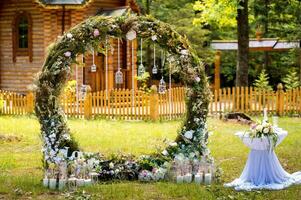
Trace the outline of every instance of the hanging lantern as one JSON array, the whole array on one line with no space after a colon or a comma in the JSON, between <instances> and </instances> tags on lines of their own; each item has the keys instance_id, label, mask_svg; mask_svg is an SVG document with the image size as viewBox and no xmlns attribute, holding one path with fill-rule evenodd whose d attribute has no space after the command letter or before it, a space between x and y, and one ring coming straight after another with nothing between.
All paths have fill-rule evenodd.
<instances>
[{"instance_id":1,"label":"hanging lantern","mask_svg":"<svg viewBox=\"0 0 301 200\"><path fill-rule=\"evenodd\" d=\"M92 64L91 67L91 72L93 73L97 71L97 66L94 64Z\"/></svg>"},{"instance_id":2,"label":"hanging lantern","mask_svg":"<svg viewBox=\"0 0 301 200\"><path fill-rule=\"evenodd\" d=\"M159 73L158 72L158 69L156 63L156 54L155 43L154 46L154 50L153 59L154 65L152 69L152 73L155 74Z\"/></svg>"},{"instance_id":3,"label":"hanging lantern","mask_svg":"<svg viewBox=\"0 0 301 200\"><path fill-rule=\"evenodd\" d=\"M122 84L123 82L123 73L121 72L120 65L120 42L118 37L118 70L115 74L115 83L118 84Z\"/></svg>"},{"instance_id":4,"label":"hanging lantern","mask_svg":"<svg viewBox=\"0 0 301 200\"><path fill-rule=\"evenodd\" d=\"M158 69L157 65L154 65L153 69L152 67L152 72L153 74L157 74L158 73Z\"/></svg>"},{"instance_id":5,"label":"hanging lantern","mask_svg":"<svg viewBox=\"0 0 301 200\"><path fill-rule=\"evenodd\" d=\"M162 77L159 83L159 87L158 90L159 94L165 94L166 92L166 84L163 78L164 77Z\"/></svg>"},{"instance_id":6,"label":"hanging lantern","mask_svg":"<svg viewBox=\"0 0 301 200\"><path fill-rule=\"evenodd\" d=\"M94 54L92 54L93 60L93 64L91 66L91 72L93 73L97 71L97 66L95 64L95 57L94 48L92 53Z\"/></svg>"},{"instance_id":7,"label":"hanging lantern","mask_svg":"<svg viewBox=\"0 0 301 200\"><path fill-rule=\"evenodd\" d=\"M123 74L119 69L115 74L115 83L118 84L122 84L123 82Z\"/></svg>"},{"instance_id":8,"label":"hanging lantern","mask_svg":"<svg viewBox=\"0 0 301 200\"><path fill-rule=\"evenodd\" d=\"M143 64L141 63L138 67L138 76L142 76L145 72L145 68Z\"/></svg>"}]
</instances>

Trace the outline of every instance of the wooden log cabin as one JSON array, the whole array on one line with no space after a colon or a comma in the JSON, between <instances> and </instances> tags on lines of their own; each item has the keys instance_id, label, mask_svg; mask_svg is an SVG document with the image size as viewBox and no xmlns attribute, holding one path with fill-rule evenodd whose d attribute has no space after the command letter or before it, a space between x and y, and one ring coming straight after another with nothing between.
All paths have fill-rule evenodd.
<instances>
[{"instance_id":1,"label":"wooden log cabin","mask_svg":"<svg viewBox=\"0 0 301 200\"><path fill-rule=\"evenodd\" d=\"M130 9L134 12L139 12L138 8L134 0L2 0L0 6L0 90L5 90L25 93L33 82L34 78L41 68L47 53L47 47L61 35L72 27L88 17L98 14L113 15L119 15ZM76 78L80 86L82 84L90 85L93 91L116 88L114 81L114 75L117 70L117 40L109 40L115 51L108 54L108 67L107 76L105 76L105 59L103 55L99 54L95 54L95 64L98 66L96 72L91 72L92 56L85 56L84 63L84 67L78 68L76 77L74 70L71 80ZM135 77L132 77L132 69L136 75L136 58L137 40L134 46L134 62L132 66L132 59L131 46L130 42L122 40L120 53L121 67L124 77L124 83L118 87L131 89L134 82L134 88L137 83Z\"/></svg>"}]
</instances>

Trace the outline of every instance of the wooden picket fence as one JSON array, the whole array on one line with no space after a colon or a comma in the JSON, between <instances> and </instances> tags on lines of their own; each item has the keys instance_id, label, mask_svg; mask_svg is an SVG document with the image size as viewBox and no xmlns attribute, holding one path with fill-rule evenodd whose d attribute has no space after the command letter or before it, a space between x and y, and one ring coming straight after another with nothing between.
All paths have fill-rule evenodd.
<instances>
[{"instance_id":1,"label":"wooden picket fence","mask_svg":"<svg viewBox=\"0 0 301 200\"><path fill-rule=\"evenodd\" d=\"M68 117L79 118L100 118L124 120L165 120L181 118L185 113L186 109L185 104L185 87L177 87L167 91L165 94L158 94L156 90L149 93L141 91L135 91L123 89L116 89L108 91L90 92L88 91L84 97L78 96L74 93L63 94L60 99L61 106ZM213 91L212 100L209 106L209 115L216 116L221 116L226 113L233 112L242 112L255 115L262 113L263 108L267 108L270 114L287 115L301 115L301 88L285 91L280 85L276 91L261 91L251 87L243 87L223 88L217 91ZM33 113L34 107L34 98L32 92L25 95L0 90L0 114L9 115L23 115L29 113Z\"/></svg>"},{"instance_id":2,"label":"wooden picket fence","mask_svg":"<svg viewBox=\"0 0 301 200\"><path fill-rule=\"evenodd\" d=\"M88 92L84 98L78 96L74 93L64 94L61 99L61 104L67 117L84 118L89 118L94 117L110 119L131 120L139 120L162 119L160 120L169 119L173 119L180 118L185 112L185 88L173 88L164 94L158 94L157 92L147 93L139 90L135 91L126 89L116 89L108 91Z\"/></svg>"},{"instance_id":3,"label":"wooden picket fence","mask_svg":"<svg viewBox=\"0 0 301 200\"><path fill-rule=\"evenodd\" d=\"M212 115L222 115L229 112L242 112L255 115L263 112L263 108L267 108L269 114L286 115L301 115L301 88L292 89L285 92L283 89L282 85L278 85L277 91L273 91L259 90L252 87L242 87L224 88L217 91L217 90L214 91L212 100L209 107L209 113Z\"/></svg>"},{"instance_id":4,"label":"wooden picket fence","mask_svg":"<svg viewBox=\"0 0 301 200\"><path fill-rule=\"evenodd\" d=\"M32 93L28 93L27 95L20 94L13 92L6 91L0 90L0 114L11 115L23 115L28 113L32 113L34 108L34 98Z\"/></svg>"}]
</instances>

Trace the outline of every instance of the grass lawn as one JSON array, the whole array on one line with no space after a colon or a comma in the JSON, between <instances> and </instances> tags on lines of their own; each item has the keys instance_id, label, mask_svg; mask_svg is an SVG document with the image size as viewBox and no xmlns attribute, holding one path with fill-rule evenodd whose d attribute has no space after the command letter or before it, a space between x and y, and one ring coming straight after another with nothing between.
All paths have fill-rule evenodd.
<instances>
[{"instance_id":1,"label":"grass lawn","mask_svg":"<svg viewBox=\"0 0 301 200\"><path fill-rule=\"evenodd\" d=\"M279 191L236 192L219 184L215 184L211 186L197 186L193 184L184 184L180 185L166 182L152 183L126 182L107 183L79 189L77 193L60 192L49 191L41 186L42 171L41 160L41 143L39 135L39 125L35 117L8 117L0 116L0 136L14 136L18 138L10 137L12 141L0 139L0 199L61 199L81 197L85 198L119 200L130 199L174 199L179 200L202 199L301 199L301 186L293 186L285 190ZM157 123L145 122L128 122L97 120L93 121L77 120L69 120L70 128L85 151L101 152L107 154L119 151L136 154L147 154L164 145L163 139L167 138L171 140L176 137L176 131L182 122L177 121ZM209 128L213 133L209 139L211 152L216 161L224 169L223 182L228 182L239 176L246 161L249 150L232 134L239 130L244 130L248 127L215 119L209 119ZM276 150L277 155L285 169L289 172L301 171L301 118L282 118L279 125L289 131L289 135Z\"/></svg>"}]
</instances>

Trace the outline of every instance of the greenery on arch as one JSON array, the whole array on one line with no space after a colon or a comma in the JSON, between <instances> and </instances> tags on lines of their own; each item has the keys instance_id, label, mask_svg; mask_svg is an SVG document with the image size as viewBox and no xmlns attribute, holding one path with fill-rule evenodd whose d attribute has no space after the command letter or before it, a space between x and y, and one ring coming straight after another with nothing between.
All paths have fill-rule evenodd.
<instances>
[{"instance_id":1,"label":"greenery on arch","mask_svg":"<svg viewBox=\"0 0 301 200\"><path fill-rule=\"evenodd\" d=\"M173 63L173 71L177 72L182 81L187 87L187 100L186 104L187 110L186 117L175 141L171 143L164 151L150 156L144 156L137 161L133 157L130 165L123 156L108 159L90 154L85 154L85 159L94 160L99 170L110 169L115 166L121 166L122 169L131 169L134 173L129 177L137 177L136 172L165 164L176 156L180 155L192 159L200 159L203 155L210 161L212 161L207 145L208 133L206 122L209 101L211 95L205 73L203 64L192 49L187 39L176 32L167 24L147 16L132 16L112 17L95 16L90 18L76 26L57 40L51 47L41 72L36 82L36 100L35 111L41 125L41 134L43 141L43 147L44 163L45 169L56 168L62 160L67 159L63 157L61 152L65 147L69 147L69 155L74 151L79 150L79 146L72 136L68 127L65 115L59 104L59 97L71 73L71 65L75 63L77 55L84 54L93 48L101 52L105 52L99 44L106 44L107 37L116 38L126 38L126 34L135 32L137 36L145 39L149 39L156 43L168 52L169 56L169 61ZM114 178L125 178L119 174L114 172Z\"/></svg>"}]
</instances>

